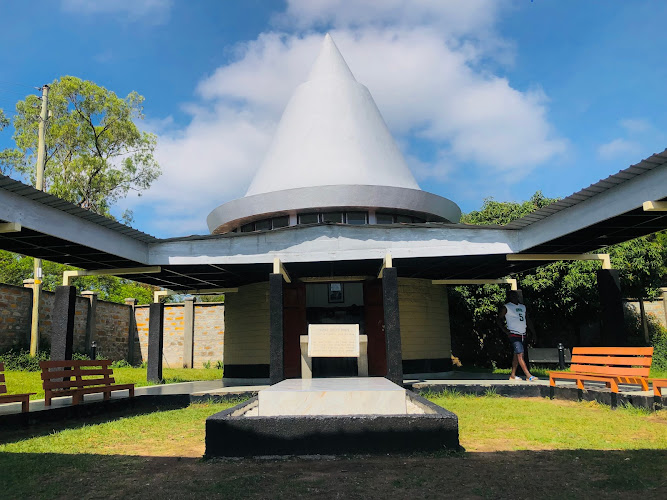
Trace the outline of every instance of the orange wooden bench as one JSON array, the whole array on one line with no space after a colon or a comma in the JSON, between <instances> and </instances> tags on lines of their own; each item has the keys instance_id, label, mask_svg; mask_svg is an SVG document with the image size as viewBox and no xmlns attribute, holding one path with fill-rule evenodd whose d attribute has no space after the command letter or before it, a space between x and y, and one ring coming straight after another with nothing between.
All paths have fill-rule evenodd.
<instances>
[{"instance_id":1,"label":"orange wooden bench","mask_svg":"<svg viewBox=\"0 0 667 500\"><path fill-rule=\"evenodd\" d=\"M22 402L22 412L29 412L29 399L31 395L36 393L15 394L9 395L5 384L4 363L0 363L0 403Z\"/></svg>"},{"instance_id":2,"label":"orange wooden bench","mask_svg":"<svg viewBox=\"0 0 667 500\"><path fill-rule=\"evenodd\" d=\"M558 379L575 380L579 389L584 389L584 381L596 381L605 383L612 393L618 393L618 384L626 384L641 385L644 391L648 391L648 377L652 361L653 347L574 347L572 351L572 360L569 372L554 371L549 374L550 386L554 387Z\"/></svg>"},{"instance_id":3,"label":"orange wooden bench","mask_svg":"<svg viewBox=\"0 0 667 500\"><path fill-rule=\"evenodd\" d=\"M115 384L110 360L66 360L62 361L40 361L41 376L45 393L45 406L50 406L52 397L72 396L72 404L76 405L83 400L84 394L103 393L104 400L109 400L112 391L129 390L129 397L134 397L134 384Z\"/></svg>"},{"instance_id":4,"label":"orange wooden bench","mask_svg":"<svg viewBox=\"0 0 667 500\"><path fill-rule=\"evenodd\" d=\"M662 397L661 390L661 388L667 388L667 379L649 379L649 382L651 382L653 387L654 393L654 395L658 397Z\"/></svg>"}]
</instances>

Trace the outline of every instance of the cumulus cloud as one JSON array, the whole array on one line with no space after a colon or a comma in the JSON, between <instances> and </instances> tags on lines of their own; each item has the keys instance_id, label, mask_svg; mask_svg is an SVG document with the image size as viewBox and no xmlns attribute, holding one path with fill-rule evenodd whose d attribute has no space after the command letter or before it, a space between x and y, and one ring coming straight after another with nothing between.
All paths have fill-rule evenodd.
<instances>
[{"instance_id":1,"label":"cumulus cloud","mask_svg":"<svg viewBox=\"0 0 667 500\"><path fill-rule=\"evenodd\" d=\"M115 15L127 21L141 21L148 22L152 24L161 24L167 21L173 4L173 0L62 0L61 3L63 10L74 13L92 15L106 14Z\"/></svg>"},{"instance_id":2,"label":"cumulus cloud","mask_svg":"<svg viewBox=\"0 0 667 500\"><path fill-rule=\"evenodd\" d=\"M203 222L208 211L233 198L242 196L260 162L290 94L306 77L324 37L319 27L327 26L358 81L368 87L418 179L444 183L458 164L474 165L481 177L494 176L506 183L515 182L565 152L568 144L553 131L548 120L548 98L540 89L518 90L506 78L497 76L485 61L507 61L508 44L492 32L502 2L479 0L461 2L378 0L351 3L340 0L289 0L286 10L275 22L280 31L268 31L233 48L234 58L201 80L195 92L200 104L188 107L193 121L184 129L161 133L158 157L165 173L144 199L188 220L198 211ZM428 142L431 153L426 159L418 150L410 145Z\"/></svg>"},{"instance_id":3,"label":"cumulus cloud","mask_svg":"<svg viewBox=\"0 0 667 500\"><path fill-rule=\"evenodd\" d=\"M604 160L614 160L621 156L637 156L641 150L641 146L637 142L628 140L623 138L617 138L607 143L600 145L598 149L598 156Z\"/></svg>"}]
</instances>

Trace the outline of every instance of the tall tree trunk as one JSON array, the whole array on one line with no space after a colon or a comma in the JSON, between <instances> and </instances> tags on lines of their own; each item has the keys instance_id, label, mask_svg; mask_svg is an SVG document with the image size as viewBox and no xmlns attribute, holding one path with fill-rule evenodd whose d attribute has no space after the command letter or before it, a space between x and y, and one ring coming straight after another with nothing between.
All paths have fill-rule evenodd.
<instances>
[{"instance_id":1,"label":"tall tree trunk","mask_svg":"<svg viewBox=\"0 0 667 500\"><path fill-rule=\"evenodd\" d=\"M645 341L648 346L650 343L650 339L648 325L646 315L643 298L639 297L638 301L640 309L640 316L644 334Z\"/></svg>"}]
</instances>

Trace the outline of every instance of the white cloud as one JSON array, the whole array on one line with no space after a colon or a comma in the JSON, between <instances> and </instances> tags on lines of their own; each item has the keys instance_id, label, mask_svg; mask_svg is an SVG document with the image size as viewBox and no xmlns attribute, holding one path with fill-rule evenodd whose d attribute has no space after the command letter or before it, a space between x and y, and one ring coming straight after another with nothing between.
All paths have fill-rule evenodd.
<instances>
[{"instance_id":1,"label":"white cloud","mask_svg":"<svg viewBox=\"0 0 667 500\"><path fill-rule=\"evenodd\" d=\"M63 10L73 13L91 15L112 14L131 22L140 21L148 22L151 24L161 24L167 22L173 4L173 0L62 0L61 3Z\"/></svg>"},{"instance_id":2,"label":"white cloud","mask_svg":"<svg viewBox=\"0 0 667 500\"><path fill-rule=\"evenodd\" d=\"M538 89L519 91L505 78L494 75L491 67L481 61L505 59L508 44L492 34L499 3L489 0L459 2L379 0L360 2L290 0L280 25L284 31L262 33L257 39L236 45L233 60L202 80L195 91L202 102L188 107L193 120L186 128L160 134L158 157L165 173L143 198L172 216L190 221L197 213L203 222L208 212L223 202L242 196L263 156L279 118L294 88L304 80L321 44L324 33L305 31L326 23L338 27L331 33L358 81L368 86L389 126L400 144L408 145L416 141L430 144L432 162L419 157L415 148L406 147L408 161L417 177L443 184L460 164L473 165L479 178L493 177L509 185L567 151L567 143L552 130L547 117L548 98ZM443 190L443 196L454 197Z\"/></svg>"},{"instance_id":3,"label":"white cloud","mask_svg":"<svg viewBox=\"0 0 667 500\"><path fill-rule=\"evenodd\" d=\"M623 138L617 138L598 147L598 156L604 160L615 160L619 156L637 156L641 150L641 146L637 142L628 140Z\"/></svg>"},{"instance_id":4,"label":"white cloud","mask_svg":"<svg viewBox=\"0 0 667 500\"><path fill-rule=\"evenodd\" d=\"M652 129L651 125L648 121L641 119L634 118L630 119L622 119L619 123L627 132L631 134L638 133L643 133L648 131Z\"/></svg>"}]
</instances>

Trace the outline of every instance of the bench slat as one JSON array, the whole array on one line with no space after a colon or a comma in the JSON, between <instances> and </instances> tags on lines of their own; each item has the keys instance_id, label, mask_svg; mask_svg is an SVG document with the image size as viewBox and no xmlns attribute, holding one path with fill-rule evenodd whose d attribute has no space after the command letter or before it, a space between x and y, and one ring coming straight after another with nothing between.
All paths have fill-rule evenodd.
<instances>
[{"instance_id":1,"label":"bench slat","mask_svg":"<svg viewBox=\"0 0 667 500\"><path fill-rule=\"evenodd\" d=\"M46 369L55 368L61 368L70 367L74 368L84 366L101 366L105 367L111 364L111 360L57 360L55 361L40 361L40 367L43 371L46 367Z\"/></svg>"},{"instance_id":2,"label":"bench slat","mask_svg":"<svg viewBox=\"0 0 667 500\"><path fill-rule=\"evenodd\" d=\"M4 371L4 362L0 362L0 371Z\"/></svg>"},{"instance_id":3,"label":"bench slat","mask_svg":"<svg viewBox=\"0 0 667 500\"><path fill-rule=\"evenodd\" d=\"M70 377L92 376L105 375L113 375L113 370L109 368L99 368L97 369L78 369L70 370L50 371L48 372L42 371L41 376L42 380L46 380L59 378Z\"/></svg>"},{"instance_id":4,"label":"bench slat","mask_svg":"<svg viewBox=\"0 0 667 500\"><path fill-rule=\"evenodd\" d=\"M116 381L112 378L103 378L99 379L70 380L55 381L45 380L43 383L43 388L52 390L55 389L60 389L81 388L90 386L109 385Z\"/></svg>"},{"instance_id":5,"label":"bench slat","mask_svg":"<svg viewBox=\"0 0 667 500\"><path fill-rule=\"evenodd\" d=\"M572 364L570 368L572 373L591 373L610 376L627 376L648 377L650 371L650 367L637 368L617 367L613 367L593 365Z\"/></svg>"},{"instance_id":6,"label":"bench slat","mask_svg":"<svg viewBox=\"0 0 667 500\"><path fill-rule=\"evenodd\" d=\"M573 355L572 358L572 363L575 364L609 365L618 366L627 366L650 367L652 363L652 357L641 357L637 356L633 357L603 356Z\"/></svg>"},{"instance_id":7,"label":"bench slat","mask_svg":"<svg viewBox=\"0 0 667 500\"><path fill-rule=\"evenodd\" d=\"M3 394L8 392L6 386L6 385L2 384L4 385L0 385L0 394Z\"/></svg>"},{"instance_id":8,"label":"bench slat","mask_svg":"<svg viewBox=\"0 0 667 500\"><path fill-rule=\"evenodd\" d=\"M573 355L581 354L604 355L635 356L651 356L653 353L653 347L574 347L572 351Z\"/></svg>"},{"instance_id":9,"label":"bench slat","mask_svg":"<svg viewBox=\"0 0 667 500\"><path fill-rule=\"evenodd\" d=\"M5 375L4 373L0 373L0 383L4 383L5 381Z\"/></svg>"}]
</instances>

